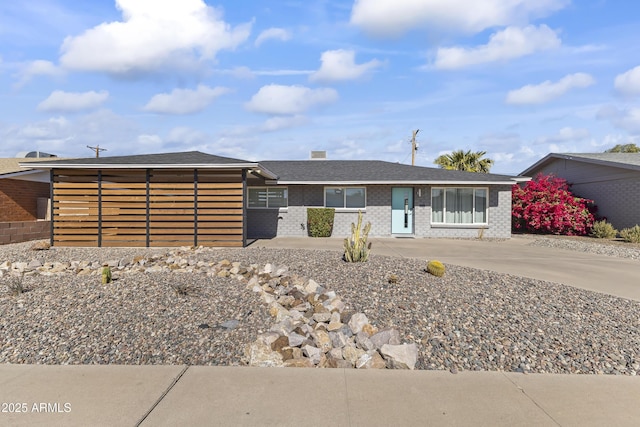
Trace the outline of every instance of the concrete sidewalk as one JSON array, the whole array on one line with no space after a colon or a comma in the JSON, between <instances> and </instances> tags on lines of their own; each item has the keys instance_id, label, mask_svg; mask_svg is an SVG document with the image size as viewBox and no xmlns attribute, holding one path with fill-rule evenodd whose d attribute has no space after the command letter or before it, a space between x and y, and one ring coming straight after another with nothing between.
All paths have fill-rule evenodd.
<instances>
[{"instance_id":1,"label":"concrete sidewalk","mask_svg":"<svg viewBox=\"0 0 640 427\"><path fill-rule=\"evenodd\" d=\"M627 376L525 374L497 372L467 372L367 370L178 366L94 366L0 365L0 426L177 426L295 426L299 425L382 426L468 425L473 426L640 426L640 378ZM515 238L505 242L419 239L373 239L374 254L429 259L562 283L632 299L640 300L639 261L614 258L555 249L528 247L529 239ZM254 246L342 250L342 239L279 238L254 242Z\"/></svg>"},{"instance_id":2,"label":"concrete sidewalk","mask_svg":"<svg viewBox=\"0 0 640 427\"><path fill-rule=\"evenodd\" d=\"M446 263L493 271L559 283L634 300L640 301L640 260L627 259L553 248L528 246L533 241L529 238L515 236L511 239L502 241L410 238L370 238L372 245L372 254L438 260ZM282 248L317 249L333 250L342 252L343 239L335 238L322 238L316 239L292 237L280 238L257 240L250 246Z\"/></svg>"},{"instance_id":3,"label":"concrete sidewalk","mask_svg":"<svg viewBox=\"0 0 640 427\"><path fill-rule=\"evenodd\" d=\"M445 426L449 425L496 426L634 426L640 424L640 378L608 376L523 374L495 372L461 372L456 375L440 371L370 371L335 369L156 366L74 366L0 365L0 411L0 422L1 426L182 426L296 426L300 425L371 426ZM25 412L15 413L15 405L27 407Z\"/></svg>"}]
</instances>

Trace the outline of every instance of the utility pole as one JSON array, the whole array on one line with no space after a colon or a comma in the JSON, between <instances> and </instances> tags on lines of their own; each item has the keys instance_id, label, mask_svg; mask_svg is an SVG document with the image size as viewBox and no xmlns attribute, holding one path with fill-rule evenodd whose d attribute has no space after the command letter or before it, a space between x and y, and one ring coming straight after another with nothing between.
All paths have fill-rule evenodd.
<instances>
[{"instance_id":1,"label":"utility pole","mask_svg":"<svg viewBox=\"0 0 640 427\"><path fill-rule=\"evenodd\" d=\"M97 158L99 158L99 153L102 151L108 151L106 150L108 149L100 148L98 144L96 147L92 147L87 145L87 149L88 148L95 151L96 157Z\"/></svg>"},{"instance_id":2,"label":"utility pole","mask_svg":"<svg viewBox=\"0 0 640 427\"><path fill-rule=\"evenodd\" d=\"M412 166L416 165L415 164L415 153L418 149L418 144L416 141L416 135L418 134L419 130L419 129L415 130L414 129L412 136L412 142L411 140L412 146Z\"/></svg>"}]
</instances>

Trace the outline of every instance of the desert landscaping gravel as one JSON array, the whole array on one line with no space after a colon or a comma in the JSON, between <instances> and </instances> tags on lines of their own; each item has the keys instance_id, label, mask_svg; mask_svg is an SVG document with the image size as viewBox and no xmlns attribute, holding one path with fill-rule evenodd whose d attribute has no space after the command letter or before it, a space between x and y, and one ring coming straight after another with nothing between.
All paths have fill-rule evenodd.
<instances>
[{"instance_id":1,"label":"desert landscaping gravel","mask_svg":"<svg viewBox=\"0 0 640 427\"><path fill-rule=\"evenodd\" d=\"M100 274L84 275L66 272L47 276L28 274L23 278L27 292L12 296L7 287L10 277L6 269L0 280L0 363L75 364L153 364L242 365L244 348L273 323L265 304L238 279L205 274L207 270L223 260L260 265L271 263L288 267L289 273L310 278L338 294L351 310L362 312L379 328L392 327L399 329L403 342L416 343L419 350L417 369L464 370L637 375L640 371L640 302L527 278L450 265L444 277L438 278L425 273L425 260L377 256L375 250L367 263L344 263L339 253L329 251L256 248L187 250L130 248L57 248L41 251L30 251L31 243L0 246L0 264L24 262L33 267L55 262L70 263L98 273L103 263L124 266L142 258L144 266L125 274L125 267L113 267L117 280L103 286ZM169 258L183 267L180 271L157 267ZM186 296L175 292L174 285L186 288ZM389 283L389 274L396 274L398 283Z\"/></svg>"}]
</instances>

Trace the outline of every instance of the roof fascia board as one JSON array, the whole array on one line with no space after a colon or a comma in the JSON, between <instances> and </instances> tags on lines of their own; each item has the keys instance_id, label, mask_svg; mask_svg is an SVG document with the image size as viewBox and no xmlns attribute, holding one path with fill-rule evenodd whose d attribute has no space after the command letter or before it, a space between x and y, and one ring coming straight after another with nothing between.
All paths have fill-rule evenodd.
<instances>
[{"instance_id":1,"label":"roof fascia board","mask_svg":"<svg viewBox=\"0 0 640 427\"><path fill-rule=\"evenodd\" d=\"M16 172L11 172L4 174L0 174L0 179L5 178L9 179L12 178L20 176L28 175L45 172L44 170L36 169L31 169L33 170L28 170Z\"/></svg>"},{"instance_id":2,"label":"roof fascia board","mask_svg":"<svg viewBox=\"0 0 640 427\"><path fill-rule=\"evenodd\" d=\"M605 166L615 167L625 169L640 170L640 166L626 163L616 162L611 161L607 160L595 159L580 157L576 157L569 155L561 157L562 159L578 161Z\"/></svg>"},{"instance_id":3,"label":"roof fascia board","mask_svg":"<svg viewBox=\"0 0 640 427\"><path fill-rule=\"evenodd\" d=\"M323 185L327 186L340 185L512 185L517 182L524 182L532 180L528 177L518 177L508 181L445 181L439 180L417 181L296 181L278 180L278 185Z\"/></svg>"},{"instance_id":4,"label":"roof fascia board","mask_svg":"<svg viewBox=\"0 0 640 427\"><path fill-rule=\"evenodd\" d=\"M522 175L529 175L533 171L551 162L552 159L569 160L605 166L621 168L621 169L640 170L640 166L626 163L616 162L605 160L588 158L569 154L565 154L551 153L546 156L519 174Z\"/></svg>"}]
</instances>

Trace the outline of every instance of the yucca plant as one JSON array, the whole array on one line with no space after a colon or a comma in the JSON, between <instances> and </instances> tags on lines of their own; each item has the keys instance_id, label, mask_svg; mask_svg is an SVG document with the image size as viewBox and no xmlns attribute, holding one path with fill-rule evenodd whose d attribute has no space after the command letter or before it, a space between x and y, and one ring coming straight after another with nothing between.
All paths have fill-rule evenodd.
<instances>
[{"instance_id":1,"label":"yucca plant","mask_svg":"<svg viewBox=\"0 0 640 427\"><path fill-rule=\"evenodd\" d=\"M367 261L371 247L371 242L367 243L368 234L371 228L371 223L369 222L362 228L362 212L359 210L357 224L351 223L351 235L349 238L345 238L344 243L344 247L345 251L344 256L345 261L350 262L363 262Z\"/></svg>"}]
</instances>

